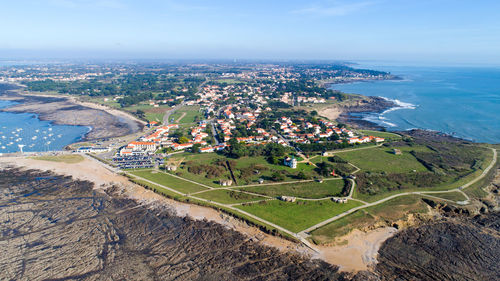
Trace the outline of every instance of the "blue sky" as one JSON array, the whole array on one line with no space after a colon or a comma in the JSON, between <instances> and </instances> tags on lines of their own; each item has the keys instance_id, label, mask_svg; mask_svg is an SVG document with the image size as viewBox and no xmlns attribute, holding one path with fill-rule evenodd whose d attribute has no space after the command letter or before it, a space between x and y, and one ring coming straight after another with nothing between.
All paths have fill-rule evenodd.
<instances>
[{"instance_id":1,"label":"blue sky","mask_svg":"<svg viewBox=\"0 0 500 281\"><path fill-rule=\"evenodd\" d=\"M422 0L317 0L304 1L290 0L245 1L231 0L143 0L15 0L2 3L0 11L0 57L26 56L144 58L310 59L379 60L442 62L487 63L500 64L500 1Z\"/></svg>"}]
</instances>

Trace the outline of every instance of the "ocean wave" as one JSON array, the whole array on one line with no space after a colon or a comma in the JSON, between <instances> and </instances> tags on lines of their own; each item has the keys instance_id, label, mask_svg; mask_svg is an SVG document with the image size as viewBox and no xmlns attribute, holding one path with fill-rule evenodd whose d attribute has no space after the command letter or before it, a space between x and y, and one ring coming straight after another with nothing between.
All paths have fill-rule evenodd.
<instances>
[{"instance_id":1,"label":"ocean wave","mask_svg":"<svg viewBox=\"0 0 500 281\"><path fill-rule=\"evenodd\" d=\"M388 121L385 120L389 120L388 119L380 115L372 115L368 116L365 116L362 118L363 120L378 124L387 127L397 127L397 125Z\"/></svg>"},{"instance_id":2,"label":"ocean wave","mask_svg":"<svg viewBox=\"0 0 500 281\"><path fill-rule=\"evenodd\" d=\"M406 109L416 109L417 107L418 106L407 102L403 102L397 99L391 99L384 97L379 97L385 100L389 101L395 104L397 106L393 107L392 107L382 112L381 115L397 110Z\"/></svg>"}]
</instances>

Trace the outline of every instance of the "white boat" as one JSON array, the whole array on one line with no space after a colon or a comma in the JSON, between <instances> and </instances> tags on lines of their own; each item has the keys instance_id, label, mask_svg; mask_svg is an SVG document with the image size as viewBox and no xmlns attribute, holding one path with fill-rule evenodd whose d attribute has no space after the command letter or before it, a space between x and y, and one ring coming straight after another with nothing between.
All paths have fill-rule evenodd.
<instances>
[{"instance_id":1,"label":"white boat","mask_svg":"<svg viewBox=\"0 0 500 281\"><path fill-rule=\"evenodd\" d=\"M39 131L39 129L37 129L34 131L38 133Z\"/></svg>"},{"instance_id":2,"label":"white boat","mask_svg":"<svg viewBox=\"0 0 500 281\"><path fill-rule=\"evenodd\" d=\"M0 147L3 149L6 149L6 147L4 146Z\"/></svg>"},{"instance_id":3,"label":"white boat","mask_svg":"<svg viewBox=\"0 0 500 281\"><path fill-rule=\"evenodd\" d=\"M36 140L37 138L37 136L33 136L32 139L32 140Z\"/></svg>"},{"instance_id":4,"label":"white boat","mask_svg":"<svg viewBox=\"0 0 500 281\"><path fill-rule=\"evenodd\" d=\"M50 131L52 131L52 128L47 129Z\"/></svg>"}]
</instances>

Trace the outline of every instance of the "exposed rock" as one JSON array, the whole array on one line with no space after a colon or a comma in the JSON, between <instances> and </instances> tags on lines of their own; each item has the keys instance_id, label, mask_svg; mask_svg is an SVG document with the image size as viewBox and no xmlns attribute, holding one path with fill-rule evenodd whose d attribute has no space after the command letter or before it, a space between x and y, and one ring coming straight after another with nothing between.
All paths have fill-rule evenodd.
<instances>
[{"instance_id":1,"label":"exposed rock","mask_svg":"<svg viewBox=\"0 0 500 281\"><path fill-rule=\"evenodd\" d=\"M322 261L309 259L250 241L242 234L211 222L193 220L172 215L168 209L142 206L133 200L121 198L93 190L92 183L73 180L69 177L55 176L46 172L7 169L0 172L0 222L2 226L0 236L0 271L3 279L10 280L82 279L87 280L345 280L344 276L338 273L338 268Z\"/></svg>"},{"instance_id":2,"label":"exposed rock","mask_svg":"<svg viewBox=\"0 0 500 281\"><path fill-rule=\"evenodd\" d=\"M477 216L473 218L448 218L443 221L428 224L413 228L405 229L389 239L384 243L379 251L378 263L376 267L377 273L383 276L382 280L500 280L500 270L498 266L500 249L500 213L494 213L486 216Z\"/></svg>"}]
</instances>

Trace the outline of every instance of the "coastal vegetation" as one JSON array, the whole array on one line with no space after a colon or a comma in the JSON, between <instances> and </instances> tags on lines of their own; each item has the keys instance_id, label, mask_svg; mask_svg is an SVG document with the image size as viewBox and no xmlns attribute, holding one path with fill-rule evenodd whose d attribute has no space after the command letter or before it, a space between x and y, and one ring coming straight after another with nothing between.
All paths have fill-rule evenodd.
<instances>
[{"instance_id":1,"label":"coastal vegetation","mask_svg":"<svg viewBox=\"0 0 500 281\"><path fill-rule=\"evenodd\" d=\"M64 155L60 155L48 156L50 155L42 156L38 156L32 157L33 159L38 160L46 161L59 162L71 164L78 163L84 160L84 158L82 155L74 154L62 154Z\"/></svg>"}]
</instances>

